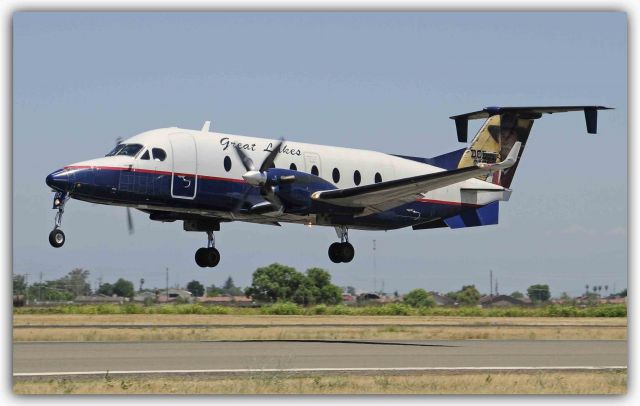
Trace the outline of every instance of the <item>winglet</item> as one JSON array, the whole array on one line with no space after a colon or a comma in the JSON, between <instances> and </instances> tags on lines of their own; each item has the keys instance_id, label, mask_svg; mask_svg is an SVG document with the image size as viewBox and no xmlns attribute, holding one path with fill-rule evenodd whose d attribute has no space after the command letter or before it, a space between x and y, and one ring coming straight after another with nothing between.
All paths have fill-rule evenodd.
<instances>
[{"instance_id":1,"label":"winglet","mask_svg":"<svg viewBox=\"0 0 640 406\"><path fill-rule=\"evenodd\" d=\"M508 168L514 165L517 161L520 151L522 144L520 141L516 141L507 156L504 160L500 162L495 164L481 163L477 164L478 168L488 169L492 172Z\"/></svg>"}]
</instances>

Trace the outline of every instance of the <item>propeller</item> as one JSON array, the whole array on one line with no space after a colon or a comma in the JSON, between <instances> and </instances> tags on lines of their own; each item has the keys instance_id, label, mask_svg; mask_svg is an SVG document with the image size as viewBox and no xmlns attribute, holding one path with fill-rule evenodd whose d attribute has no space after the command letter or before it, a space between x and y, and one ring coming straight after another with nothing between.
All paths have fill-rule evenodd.
<instances>
[{"instance_id":1,"label":"propeller","mask_svg":"<svg viewBox=\"0 0 640 406\"><path fill-rule=\"evenodd\" d=\"M263 198L271 204L275 210L279 211L283 207L282 203L275 193L274 187L268 179L267 173L268 169L272 167L275 159L279 153L281 147L285 140L280 138L280 142L271 150L257 170L252 160L242 149L234 148L239 158L247 172L241 176L250 186L258 187ZM246 202L246 198L252 189L248 188L245 192L233 212L238 212ZM286 181L294 181L293 177Z\"/></svg>"},{"instance_id":2,"label":"propeller","mask_svg":"<svg viewBox=\"0 0 640 406\"><path fill-rule=\"evenodd\" d=\"M127 221L128 231L131 236L134 232L134 226L131 211L130 207L126 207L127 217Z\"/></svg>"}]
</instances>

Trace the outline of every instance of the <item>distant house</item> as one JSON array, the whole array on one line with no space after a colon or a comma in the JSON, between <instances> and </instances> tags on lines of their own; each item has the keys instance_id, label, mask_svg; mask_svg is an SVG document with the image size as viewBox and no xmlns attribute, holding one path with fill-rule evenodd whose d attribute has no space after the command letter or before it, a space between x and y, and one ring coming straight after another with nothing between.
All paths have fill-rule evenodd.
<instances>
[{"instance_id":1,"label":"distant house","mask_svg":"<svg viewBox=\"0 0 640 406\"><path fill-rule=\"evenodd\" d=\"M451 306L455 305L455 301L451 298L445 295L443 295L437 292L429 292L429 293L434 300L436 305L439 306Z\"/></svg>"},{"instance_id":2,"label":"distant house","mask_svg":"<svg viewBox=\"0 0 640 406\"><path fill-rule=\"evenodd\" d=\"M356 303L357 299L356 296L348 294L349 293L345 293L343 294L342 295L342 299L343 303L347 304L351 304Z\"/></svg>"},{"instance_id":3,"label":"distant house","mask_svg":"<svg viewBox=\"0 0 640 406\"><path fill-rule=\"evenodd\" d=\"M487 295L480 298L479 305L483 307L500 307L523 306L528 306L532 303L519 299L517 299L507 295Z\"/></svg>"},{"instance_id":4,"label":"distant house","mask_svg":"<svg viewBox=\"0 0 640 406\"><path fill-rule=\"evenodd\" d=\"M159 294L157 298L157 302L169 302L178 300L179 298L188 301L192 301L192 296L191 292L181 289L170 288L168 291L168 296L167 298L166 290Z\"/></svg>"},{"instance_id":5,"label":"distant house","mask_svg":"<svg viewBox=\"0 0 640 406\"><path fill-rule=\"evenodd\" d=\"M216 305L249 305L253 304L252 299L245 296L239 296L222 295L218 296L214 296L210 297L206 296L194 298L198 303Z\"/></svg>"},{"instance_id":6,"label":"distant house","mask_svg":"<svg viewBox=\"0 0 640 406\"><path fill-rule=\"evenodd\" d=\"M74 303L83 304L122 304L129 301L129 298L121 297L115 295L113 296L109 296L101 294L89 296L77 296L73 301Z\"/></svg>"}]
</instances>

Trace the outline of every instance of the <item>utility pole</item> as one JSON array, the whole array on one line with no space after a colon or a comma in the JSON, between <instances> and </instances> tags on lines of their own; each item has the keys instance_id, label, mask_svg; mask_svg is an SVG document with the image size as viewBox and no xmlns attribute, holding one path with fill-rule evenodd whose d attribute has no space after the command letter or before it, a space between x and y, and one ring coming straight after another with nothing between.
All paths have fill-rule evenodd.
<instances>
[{"instance_id":1,"label":"utility pole","mask_svg":"<svg viewBox=\"0 0 640 406\"><path fill-rule=\"evenodd\" d=\"M42 300L42 286L43 274L41 271L39 274L39 279L38 296L38 301L41 302Z\"/></svg>"},{"instance_id":2,"label":"utility pole","mask_svg":"<svg viewBox=\"0 0 640 406\"><path fill-rule=\"evenodd\" d=\"M167 266L166 268L166 300L167 304L169 300L169 271Z\"/></svg>"},{"instance_id":3,"label":"utility pole","mask_svg":"<svg viewBox=\"0 0 640 406\"><path fill-rule=\"evenodd\" d=\"M30 273L26 273L25 276L25 304L27 305L29 304L28 297L28 279L30 275Z\"/></svg>"},{"instance_id":4,"label":"utility pole","mask_svg":"<svg viewBox=\"0 0 640 406\"><path fill-rule=\"evenodd\" d=\"M493 281L492 270L490 270L490 297L493 297Z\"/></svg>"},{"instance_id":5,"label":"utility pole","mask_svg":"<svg viewBox=\"0 0 640 406\"><path fill-rule=\"evenodd\" d=\"M497 297L499 295L498 290L498 280L496 277L495 288L495 293Z\"/></svg>"},{"instance_id":6,"label":"utility pole","mask_svg":"<svg viewBox=\"0 0 640 406\"><path fill-rule=\"evenodd\" d=\"M374 287L373 291L376 292L377 286L377 275L376 252L376 241L374 238L373 243L373 271L374 283Z\"/></svg>"}]
</instances>

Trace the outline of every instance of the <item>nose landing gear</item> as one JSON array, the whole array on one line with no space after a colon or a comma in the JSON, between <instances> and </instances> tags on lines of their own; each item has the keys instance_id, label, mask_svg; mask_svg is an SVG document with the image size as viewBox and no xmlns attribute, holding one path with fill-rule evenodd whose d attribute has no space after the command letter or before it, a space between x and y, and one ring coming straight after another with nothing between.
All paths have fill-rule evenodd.
<instances>
[{"instance_id":1,"label":"nose landing gear","mask_svg":"<svg viewBox=\"0 0 640 406\"><path fill-rule=\"evenodd\" d=\"M208 239L207 247L198 249L195 254L195 260L198 266L203 267L213 267L217 266L220 260L220 255L219 251L215 247L215 239L212 231L206 231Z\"/></svg>"},{"instance_id":2,"label":"nose landing gear","mask_svg":"<svg viewBox=\"0 0 640 406\"><path fill-rule=\"evenodd\" d=\"M335 263L348 263L354 258L355 252L354 248L351 243L348 242L348 229L344 226L335 227L337 234L341 241L337 242L331 244L328 250L328 254L331 261Z\"/></svg>"},{"instance_id":3,"label":"nose landing gear","mask_svg":"<svg viewBox=\"0 0 640 406\"><path fill-rule=\"evenodd\" d=\"M58 192L54 195L53 208L58 210L55 216L54 220L55 222L54 229L50 232L49 237L49 242L53 247L58 248L63 246L66 240L65 235L60 228L65 205L69 198L68 194L62 192Z\"/></svg>"}]
</instances>

